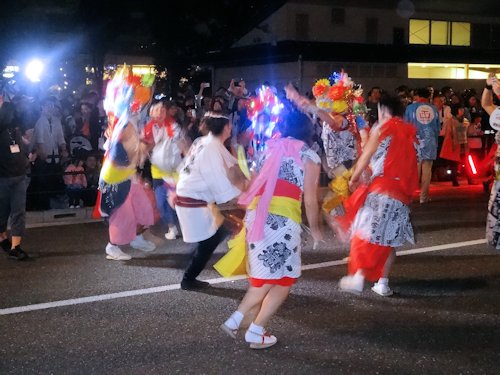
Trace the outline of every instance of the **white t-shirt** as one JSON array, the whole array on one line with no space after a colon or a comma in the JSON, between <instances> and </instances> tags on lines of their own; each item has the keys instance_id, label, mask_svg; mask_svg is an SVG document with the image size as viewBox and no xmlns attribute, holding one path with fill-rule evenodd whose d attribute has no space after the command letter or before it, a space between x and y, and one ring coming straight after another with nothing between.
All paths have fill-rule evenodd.
<instances>
[{"instance_id":1,"label":"white t-shirt","mask_svg":"<svg viewBox=\"0 0 500 375\"><path fill-rule=\"evenodd\" d=\"M61 122L57 117L49 116L42 114L35 124L33 139L35 144L40 144L41 151L47 156L47 162L59 162L59 147L65 144L65 141ZM51 155L57 156L52 161Z\"/></svg>"},{"instance_id":2,"label":"white t-shirt","mask_svg":"<svg viewBox=\"0 0 500 375\"><path fill-rule=\"evenodd\" d=\"M220 225L214 204L225 203L236 197L241 193L239 189L232 185L227 176L227 169L238 163L236 160L223 145L218 138L209 133L209 135L197 139L192 145L188 154L181 165L179 179L176 188L177 195L207 202L210 206L193 208L175 206L183 236L184 241L188 243L199 242L207 239L214 235Z\"/></svg>"}]
</instances>

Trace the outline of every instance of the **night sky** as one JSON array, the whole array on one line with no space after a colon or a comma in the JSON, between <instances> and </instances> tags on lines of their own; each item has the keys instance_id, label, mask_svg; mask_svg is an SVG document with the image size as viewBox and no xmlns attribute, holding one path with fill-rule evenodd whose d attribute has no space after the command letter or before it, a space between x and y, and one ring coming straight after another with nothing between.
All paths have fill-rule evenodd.
<instances>
[{"instance_id":1,"label":"night sky","mask_svg":"<svg viewBox=\"0 0 500 375\"><path fill-rule=\"evenodd\" d=\"M265 0L239 1L225 0L188 1L124 0L20 0L2 5L0 16L0 31L3 36L0 47L6 50L15 50L16 46L22 43L43 44L48 42L44 35L56 32L60 35L77 35L81 49L97 53L112 50L119 53L152 55L167 63L182 59L187 59L211 50L217 50L231 45L234 41L285 1Z\"/></svg>"}]
</instances>

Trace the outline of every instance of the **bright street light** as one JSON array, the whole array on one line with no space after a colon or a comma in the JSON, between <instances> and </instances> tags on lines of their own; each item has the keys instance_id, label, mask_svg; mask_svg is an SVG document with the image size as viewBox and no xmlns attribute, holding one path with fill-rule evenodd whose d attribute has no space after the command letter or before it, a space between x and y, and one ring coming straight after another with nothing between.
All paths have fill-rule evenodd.
<instances>
[{"instance_id":1,"label":"bright street light","mask_svg":"<svg viewBox=\"0 0 500 375\"><path fill-rule=\"evenodd\" d=\"M38 59L34 59L29 62L26 67L25 72L26 75L30 81L35 82L39 82L41 74L44 68L44 64L39 60Z\"/></svg>"}]
</instances>

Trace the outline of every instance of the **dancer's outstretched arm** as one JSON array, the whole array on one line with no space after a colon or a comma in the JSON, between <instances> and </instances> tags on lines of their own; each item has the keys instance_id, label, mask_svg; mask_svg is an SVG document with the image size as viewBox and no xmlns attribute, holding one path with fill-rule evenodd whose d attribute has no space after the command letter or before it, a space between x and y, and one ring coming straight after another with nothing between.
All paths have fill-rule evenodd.
<instances>
[{"instance_id":1,"label":"dancer's outstretched arm","mask_svg":"<svg viewBox=\"0 0 500 375\"><path fill-rule=\"evenodd\" d=\"M326 111L319 108L314 104L306 97L300 95L294 87L290 84L285 87L286 97L291 101L298 107L300 111L310 114L315 115L323 121L327 123L333 130L338 131L342 129L343 122L344 118L340 115L333 115Z\"/></svg>"}]
</instances>

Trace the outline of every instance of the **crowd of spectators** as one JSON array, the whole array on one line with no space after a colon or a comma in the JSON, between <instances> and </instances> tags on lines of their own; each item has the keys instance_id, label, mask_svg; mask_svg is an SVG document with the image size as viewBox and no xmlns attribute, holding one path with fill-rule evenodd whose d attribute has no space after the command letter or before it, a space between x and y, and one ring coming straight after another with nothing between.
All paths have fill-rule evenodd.
<instances>
[{"instance_id":1,"label":"crowd of spectators","mask_svg":"<svg viewBox=\"0 0 500 375\"><path fill-rule=\"evenodd\" d=\"M45 210L53 208L61 208L87 206L93 206L95 202L101 161L103 154L101 144L103 131L106 126L106 117L102 108L102 100L96 92L90 92L80 98L69 96L62 98L52 95L45 96L39 99L20 96L12 98L12 102L16 105L21 128L28 144L29 156L30 161L27 172L30 179L28 190L27 209L32 210Z\"/></svg>"},{"instance_id":2,"label":"crowd of spectators","mask_svg":"<svg viewBox=\"0 0 500 375\"><path fill-rule=\"evenodd\" d=\"M95 91L91 91L79 97L68 95L64 97L48 96L41 98L31 98L19 95L9 99L15 105L25 142L29 144L29 157L30 161L27 174L30 178L29 183L27 205L28 210L44 210L54 208L75 208L83 206L92 207L96 200L100 166L103 155L104 132L107 126L106 116L103 107L103 98ZM231 81L227 88L211 89L209 83L201 82L199 90L195 90L185 81L181 81L177 93L170 98L155 96L154 102L167 101L186 138L192 141L204 133L203 116L207 111L218 112L228 115L233 125L232 143L241 143L240 136L252 125L246 112L251 96L256 94L246 87L245 80ZM479 94L473 89L456 92L450 87L436 88L428 87L431 101L438 111L441 123L448 117L453 115L458 107L463 108L471 148L477 149L479 155L486 155L493 142L485 138L490 131L488 116L481 107ZM373 87L364 95L369 109L368 123L373 124L377 118L377 104L384 87ZM415 90L405 86L400 86L394 90L407 106L414 101ZM273 90L282 100L286 101L284 91L274 87L268 82L262 82ZM434 168L441 166L438 160ZM148 177L147 164L144 173ZM315 140L321 144L319 135ZM142 123L148 122L146 117Z\"/></svg>"}]
</instances>

